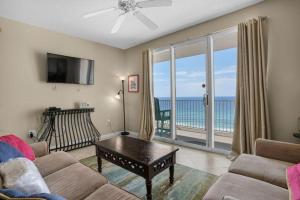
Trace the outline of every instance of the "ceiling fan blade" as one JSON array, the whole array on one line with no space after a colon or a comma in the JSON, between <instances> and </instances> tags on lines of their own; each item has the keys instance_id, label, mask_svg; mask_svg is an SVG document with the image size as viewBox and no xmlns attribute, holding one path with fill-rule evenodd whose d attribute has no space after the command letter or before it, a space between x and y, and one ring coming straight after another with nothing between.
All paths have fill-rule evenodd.
<instances>
[{"instance_id":1,"label":"ceiling fan blade","mask_svg":"<svg viewBox=\"0 0 300 200\"><path fill-rule=\"evenodd\" d=\"M158 26L150 19L142 13L139 11L137 11L132 14L138 19L146 26L151 30L154 30L158 28Z\"/></svg>"},{"instance_id":2,"label":"ceiling fan blade","mask_svg":"<svg viewBox=\"0 0 300 200\"><path fill-rule=\"evenodd\" d=\"M114 7L110 8L109 8L96 11L88 13L84 15L83 14L83 18L88 18L101 14L116 10L116 8Z\"/></svg>"},{"instance_id":3,"label":"ceiling fan blade","mask_svg":"<svg viewBox=\"0 0 300 200\"><path fill-rule=\"evenodd\" d=\"M137 1L136 6L140 8L157 7L163 7L172 6L172 0L147 0L145 1L138 2Z\"/></svg>"},{"instance_id":4,"label":"ceiling fan blade","mask_svg":"<svg viewBox=\"0 0 300 200\"><path fill-rule=\"evenodd\" d=\"M125 19L126 15L127 14L123 14L119 16L116 22L111 31L111 34L117 33L119 30Z\"/></svg>"}]
</instances>

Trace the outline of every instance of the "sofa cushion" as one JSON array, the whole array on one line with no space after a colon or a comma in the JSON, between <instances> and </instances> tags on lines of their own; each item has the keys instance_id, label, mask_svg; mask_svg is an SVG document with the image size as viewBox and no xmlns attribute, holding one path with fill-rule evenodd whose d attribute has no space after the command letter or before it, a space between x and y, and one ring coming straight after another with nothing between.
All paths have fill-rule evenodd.
<instances>
[{"instance_id":1,"label":"sofa cushion","mask_svg":"<svg viewBox=\"0 0 300 200\"><path fill-rule=\"evenodd\" d=\"M287 188L286 177L286 171L287 167L293 165L292 163L289 163L281 161L271 159L258 156L250 155L246 154L242 154L233 162L229 169L229 173L230 172L250 177L264 181L285 188Z\"/></svg>"},{"instance_id":2,"label":"sofa cushion","mask_svg":"<svg viewBox=\"0 0 300 200\"><path fill-rule=\"evenodd\" d=\"M106 178L97 172L85 166L80 163L76 163L49 175L44 178L51 192L62 196L69 200L79 200L83 199L92 193L107 182Z\"/></svg>"},{"instance_id":3,"label":"sofa cushion","mask_svg":"<svg viewBox=\"0 0 300 200\"><path fill-rule=\"evenodd\" d=\"M34 162L43 177L47 176L59 170L69 166L73 164L79 162L69 154L65 152L61 151L62 152L56 152L36 159Z\"/></svg>"},{"instance_id":4,"label":"sofa cushion","mask_svg":"<svg viewBox=\"0 0 300 200\"><path fill-rule=\"evenodd\" d=\"M3 198L3 199L12 200L49 200L66 200L66 199L58 195L54 194L42 193L38 194L28 195L28 194L17 190L9 189L0 189L0 200L1 198L1 193Z\"/></svg>"},{"instance_id":5,"label":"sofa cushion","mask_svg":"<svg viewBox=\"0 0 300 200\"><path fill-rule=\"evenodd\" d=\"M276 186L269 183L252 178L236 174L230 173L226 173L218 179L216 183L211 187L202 200L222 200L224 196L230 196L237 199L244 200L264 200L268 199L277 200L287 200L289 197L288 190L281 187Z\"/></svg>"},{"instance_id":6,"label":"sofa cushion","mask_svg":"<svg viewBox=\"0 0 300 200\"><path fill-rule=\"evenodd\" d=\"M222 200L240 200L233 197L229 196L224 196Z\"/></svg>"},{"instance_id":7,"label":"sofa cushion","mask_svg":"<svg viewBox=\"0 0 300 200\"><path fill-rule=\"evenodd\" d=\"M84 200L139 200L139 198L125 191L110 184L106 184L94 192L89 196Z\"/></svg>"},{"instance_id":8,"label":"sofa cushion","mask_svg":"<svg viewBox=\"0 0 300 200\"><path fill-rule=\"evenodd\" d=\"M46 141L41 141L43 142L39 142L30 144L31 147L34 152L34 153L36 157L36 158L44 156L49 154L48 147L48 145Z\"/></svg>"}]
</instances>

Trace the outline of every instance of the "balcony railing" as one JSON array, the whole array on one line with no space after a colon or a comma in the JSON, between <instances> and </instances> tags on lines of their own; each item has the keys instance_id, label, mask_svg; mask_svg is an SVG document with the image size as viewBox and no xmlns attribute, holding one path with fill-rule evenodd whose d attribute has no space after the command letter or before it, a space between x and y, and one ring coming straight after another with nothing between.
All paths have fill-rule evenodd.
<instances>
[{"instance_id":1,"label":"balcony railing","mask_svg":"<svg viewBox=\"0 0 300 200\"><path fill-rule=\"evenodd\" d=\"M193 129L198 130L196 129L206 130L206 121L205 106L204 102L202 98L193 98L176 98L176 127L180 128ZM234 121L235 107L235 97L216 97L214 101L214 105L215 111L214 115L215 117L215 131L220 133L229 134L233 132ZM171 100L168 98L159 98L160 110L171 110ZM168 127L169 122L164 124Z\"/></svg>"}]
</instances>

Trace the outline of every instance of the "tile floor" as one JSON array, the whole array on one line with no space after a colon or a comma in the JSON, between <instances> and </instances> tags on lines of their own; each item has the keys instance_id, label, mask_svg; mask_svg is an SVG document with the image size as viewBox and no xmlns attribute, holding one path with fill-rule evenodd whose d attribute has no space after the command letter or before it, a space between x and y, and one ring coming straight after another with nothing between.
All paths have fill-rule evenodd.
<instances>
[{"instance_id":1,"label":"tile floor","mask_svg":"<svg viewBox=\"0 0 300 200\"><path fill-rule=\"evenodd\" d=\"M226 172L231 162L231 161L226 158L226 156L218 154L208 152L194 149L180 146L177 146L181 149L177 152L177 163L207 172L218 176ZM92 146L80 149L69 152L70 153L78 160L95 155L95 147L93 146ZM164 143L164 144L169 145L171 144ZM158 142L161 143L163 142Z\"/></svg>"}]
</instances>

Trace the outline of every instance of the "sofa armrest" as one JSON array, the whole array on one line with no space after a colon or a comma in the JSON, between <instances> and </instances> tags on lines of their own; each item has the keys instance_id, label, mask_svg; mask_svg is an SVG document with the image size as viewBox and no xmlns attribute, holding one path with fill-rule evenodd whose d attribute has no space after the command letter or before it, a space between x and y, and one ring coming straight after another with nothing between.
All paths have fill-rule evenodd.
<instances>
[{"instance_id":1,"label":"sofa armrest","mask_svg":"<svg viewBox=\"0 0 300 200\"><path fill-rule=\"evenodd\" d=\"M32 148L34 152L36 157L41 157L49 154L48 147L48 146L47 142L43 141L44 142L40 142L31 144L30 145Z\"/></svg>"},{"instance_id":2,"label":"sofa armrest","mask_svg":"<svg viewBox=\"0 0 300 200\"><path fill-rule=\"evenodd\" d=\"M300 161L300 145L298 144L283 142L271 140L261 139L257 139L256 142L256 155L264 157L278 160L293 163L299 163Z\"/></svg>"}]
</instances>

